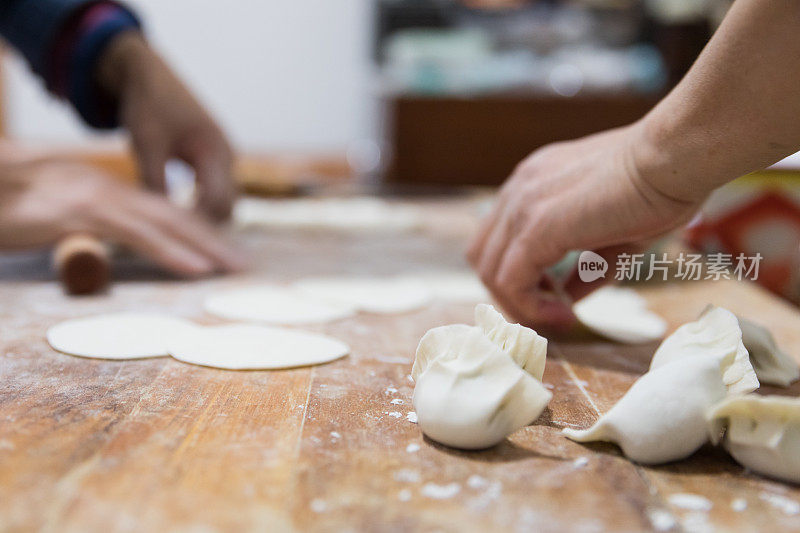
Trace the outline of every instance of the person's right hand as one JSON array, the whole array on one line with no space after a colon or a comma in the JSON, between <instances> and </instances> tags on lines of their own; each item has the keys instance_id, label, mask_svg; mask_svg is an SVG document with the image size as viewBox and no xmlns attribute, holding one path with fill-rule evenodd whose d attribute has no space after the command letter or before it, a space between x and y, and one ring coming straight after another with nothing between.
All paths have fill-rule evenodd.
<instances>
[{"instance_id":1,"label":"person's right hand","mask_svg":"<svg viewBox=\"0 0 800 533\"><path fill-rule=\"evenodd\" d=\"M177 274L190 277L204 276L217 272L238 270L244 267L244 259L197 215L175 206L162 197L121 183L92 167L74 162L41 158L10 162L0 162L0 249L23 249L55 245L62 237L76 233L85 233L126 246L150 258L163 267Z\"/></svg>"},{"instance_id":2,"label":"person's right hand","mask_svg":"<svg viewBox=\"0 0 800 533\"><path fill-rule=\"evenodd\" d=\"M640 123L573 141L558 143L539 149L521 163L501 189L496 205L472 243L467 257L504 310L523 323L536 326L567 327L575 320L571 312L571 301L586 294L599 285L583 283L574 275L560 287L547 277L547 269L557 263L571 250L593 250L605 258L613 269L618 253L639 251L643 241L662 234L688 220L697 209L708 191L681 191L671 185L670 176L665 179L647 173L646 159L654 152L641 149L643 136Z\"/></svg>"}]
</instances>

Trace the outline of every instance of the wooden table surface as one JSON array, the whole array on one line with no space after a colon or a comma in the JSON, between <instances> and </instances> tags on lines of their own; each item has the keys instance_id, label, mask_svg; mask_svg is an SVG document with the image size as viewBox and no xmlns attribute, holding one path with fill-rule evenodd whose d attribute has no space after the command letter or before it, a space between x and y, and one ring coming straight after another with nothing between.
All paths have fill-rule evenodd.
<instances>
[{"instance_id":1,"label":"wooden table surface","mask_svg":"<svg viewBox=\"0 0 800 533\"><path fill-rule=\"evenodd\" d=\"M203 296L216 289L259 280L286 281L303 275L341 273L388 274L463 267L462 251L479 209L470 201L429 201L417 205L429 223L425 230L400 234L307 233L250 231L237 237L256 255L256 272L246 277L189 282L154 280L147 269L128 269L107 296L67 299L36 259L15 259L0 266L0 530L9 531L496 531L659 531L800 530L800 489L746 472L721 451L707 446L687 461L656 467L644 467L628 462L612 444L579 445L560 436L563 427L586 427L608 410L646 368L655 346L622 346L596 339L551 339L544 381L552 387L553 399L541 418L489 451L454 451L425 439L406 415L411 411L412 384L409 375L417 343L425 331L438 325L471 321L472 305L435 303L420 311L396 316L363 315L310 329L337 336L352 345L352 355L328 365L280 371L236 372L191 366L168 358L121 362L80 359L53 352L43 338L47 327L66 318L113 310L161 310L209 324L220 322L201 311ZM800 355L800 313L752 286L731 282L698 282L645 287L642 292L673 327L694 318L709 301L768 325L788 352ZM683 493L702 495L714 505L707 511L680 507L669 496ZM787 389L762 389L774 393L799 394L800 384ZM733 500L744 499L746 510L732 510Z\"/></svg>"}]
</instances>

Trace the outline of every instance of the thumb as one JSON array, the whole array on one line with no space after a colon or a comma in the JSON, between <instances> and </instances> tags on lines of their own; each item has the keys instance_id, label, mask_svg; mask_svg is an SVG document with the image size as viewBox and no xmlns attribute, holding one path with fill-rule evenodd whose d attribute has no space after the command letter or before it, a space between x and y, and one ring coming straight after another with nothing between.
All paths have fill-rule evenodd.
<instances>
[{"instance_id":1,"label":"thumb","mask_svg":"<svg viewBox=\"0 0 800 533\"><path fill-rule=\"evenodd\" d=\"M143 146L137 148L135 152L138 169L142 181L148 189L162 194L166 192L165 166L168 159L167 152L161 148L156 146Z\"/></svg>"},{"instance_id":2,"label":"thumb","mask_svg":"<svg viewBox=\"0 0 800 533\"><path fill-rule=\"evenodd\" d=\"M230 216L235 195L235 191L232 181L231 171L232 163L231 158L223 152L217 151L207 151L187 158L187 162L194 168L196 175L196 182L198 186L198 209L213 220L225 220Z\"/></svg>"}]
</instances>

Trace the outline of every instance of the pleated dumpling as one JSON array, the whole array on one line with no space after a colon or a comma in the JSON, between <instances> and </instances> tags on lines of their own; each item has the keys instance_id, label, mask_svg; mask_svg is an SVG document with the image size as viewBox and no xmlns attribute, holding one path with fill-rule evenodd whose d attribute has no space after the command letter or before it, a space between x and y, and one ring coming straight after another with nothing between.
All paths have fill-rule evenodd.
<instances>
[{"instance_id":1,"label":"pleated dumpling","mask_svg":"<svg viewBox=\"0 0 800 533\"><path fill-rule=\"evenodd\" d=\"M777 396L762 396L751 394L727 398L708 411L711 441L715 443L720 441L737 462L753 471L779 479L794 482L800 482L800 399Z\"/></svg>"},{"instance_id":2,"label":"pleated dumpling","mask_svg":"<svg viewBox=\"0 0 800 533\"><path fill-rule=\"evenodd\" d=\"M590 428L585 430L563 429L564 436L579 442L607 441L617 443L629 459L645 464L659 464L688 457L708 440L705 415L707 409L725 397L727 393L719 363L714 357L699 357L690 359L672 361L647 373L638 379L620 401L616 404Z\"/></svg>"},{"instance_id":3,"label":"pleated dumpling","mask_svg":"<svg viewBox=\"0 0 800 533\"><path fill-rule=\"evenodd\" d=\"M486 304L478 304L475 309L475 320L476 326L480 327L488 338L511 356L521 368L541 381L544 371L547 348L547 339L539 335L533 330L518 324L513 324L506 321L503 316L490 305Z\"/></svg>"},{"instance_id":4,"label":"pleated dumpling","mask_svg":"<svg viewBox=\"0 0 800 533\"><path fill-rule=\"evenodd\" d=\"M750 360L748 352L742 341L742 334L738 320L734 314L724 308L708 306L697 320L683 325L663 341L656 351L651 361L650 370L654 369L665 364L682 358L713 357L723 363L723 380L730 393L748 393L758 388L759 382Z\"/></svg>"},{"instance_id":5,"label":"pleated dumpling","mask_svg":"<svg viewBox=\"0 0 800 533\"><path fill-rule=\"evenodd\" d=\"M549 402L551 394L534 374L523 369L522 363L531 362L531 368L538 373L540 365L533 352L541 347L542 343L510 327L511 336L504 340L502 324L497 324L491 339L483 327L456 324L432 329L423 336L418 346L412 376L416 383L413 400L420 428L429 438L450 446L467 449L483 449L497 444L514 431L536 420ZM513 347L512 351L504 349L505 345Z\"/></svg>"},{"instance_id":6,"label":"pleated dumpling","mask_svg":"<svg viewBox=\"0 0 800 533\"><path fill-rule=\"evenodd\" d=\"M689 456L707 441L706 414L711 407L728 396L752 391L759 385L741 340L741 333L735 316L722 308L713 308L704 313L698 321L683 325L664 341L654 356L649 371L637 380L621 400L593 426L586 430L564 429L564 433L568 438L581 442L601 440L617 443L628 457L641 463L654 464L673 461Z\"/></svg>"},{"instance_id":7,"label":"pleated dumpling","mask_svg":"<svg viewBox=\"0 0 800 533\"><path fill-rule=\"evenodd\" d=\"M759 380L764 383L783 386L787 386L800 377L800 368L797 362L779 348L772 334L765 328L755 323L739 317L739 323L742 333L742 341L749 354L751 363Z\"/></svg>"},{"instance_id":8,"label":"pleated dumpling","mask_svg":"<svg viewBox=\"0 0 800 533\"><path fill-rule=\"evenodd\" d=\"M454 324L430 329L422 338L417 348L411 374L413 379L417 381L420 375L427 370L433 360L440 358L456 358L469 335L475 328L464 324Z\"/></svg>"}]
</instances>

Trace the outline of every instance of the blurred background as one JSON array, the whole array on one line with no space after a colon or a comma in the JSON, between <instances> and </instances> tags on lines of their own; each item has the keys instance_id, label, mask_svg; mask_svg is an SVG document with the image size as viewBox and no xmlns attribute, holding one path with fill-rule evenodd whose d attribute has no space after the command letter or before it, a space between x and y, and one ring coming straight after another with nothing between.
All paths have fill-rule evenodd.
<instances>
[{"instance_id":1,"label":"blurred background","mask_svg":"<svg viewBox=\"0 0 800 533\"><path fill-rule=\"evenodd\" d=\"M317 159L332 166L331 173L371 174L373 179L454 184L498 184L518 161L540 145L627 123L643 115L687 70L727 7L727 0L594 0L579 1L463 0L303 0L288 2L189 0L133 0L129 2L144 20L150 39L218 117L239 150L248 155ZM92 149L119 144L120 137L99 136L84 128L66 106L49 98L19 58L10 52L3 62L2 118L5 135L20 140Z\"/></svg>"},{"instance_id":2,"label":"blurred background","mask_svg":"<svg viewBox=\"0 0 800 533\"><path fill-rule=\"evenodd\" d=\"M243 189L264 194L290 194L310 185L352 182L398 186L421 185L454 186L500 184L520 160L541 145L627 124L642 116L681 79L726 13L731 0L317 0L220 2L216 0L129 0L143 19L150 39L217 117L241 154L235 175ZM738 180L716 194L683 237L698 250L765 254L764 284L778 293L800 301L800 253L799 164L788 161L781 166ZM136 172L119 134L99 135L84 128L67 106L50 98L14 52L3 54L0 108L0 131L6 138L76 154L132 180Z\"/></svg>"}]
</instances>

